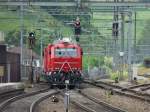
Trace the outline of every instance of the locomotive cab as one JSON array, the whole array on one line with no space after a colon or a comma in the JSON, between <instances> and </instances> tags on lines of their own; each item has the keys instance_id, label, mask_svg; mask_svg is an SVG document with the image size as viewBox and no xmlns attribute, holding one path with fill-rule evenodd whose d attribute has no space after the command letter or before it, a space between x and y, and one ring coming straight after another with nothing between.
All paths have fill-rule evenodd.
<instances>
[{"instance_id":1,"label":"locomotive cab","mask_svg":"<svg viewBox=\"0 0 150 112\"><path fill-rule=\"evenodd\" d=\"M47 77L48 75L48 79L51 83L56 84L64 84L65 82L65 80L69 80L70 84L73 84L80 83L82 78L80 77L82 77L81 73L82 69L82 48L77 44L73 42L61 40L59 40L52 45L48 45L48 46L44 54L44 58L47 58L45 59L44 60L44 66L46 74ZM48 56L45 56L46 55Z\"/></svg>"}]
</instances>

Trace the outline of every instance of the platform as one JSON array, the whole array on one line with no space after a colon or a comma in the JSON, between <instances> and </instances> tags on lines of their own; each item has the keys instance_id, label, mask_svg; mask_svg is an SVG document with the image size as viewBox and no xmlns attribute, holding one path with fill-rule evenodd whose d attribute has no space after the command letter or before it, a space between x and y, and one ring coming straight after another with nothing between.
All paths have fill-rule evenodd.
<instances>
[{"instance_id":1,"label":"platform","mask_svg":"<svg viewBox=\"0 0 150 112\"><path fill-rule=\"evenodd\" d=\"M24 83L0 83L0 95L2 93L11 91L20 89L24 89L25 86Z\"/></svg>"}]
</instances>

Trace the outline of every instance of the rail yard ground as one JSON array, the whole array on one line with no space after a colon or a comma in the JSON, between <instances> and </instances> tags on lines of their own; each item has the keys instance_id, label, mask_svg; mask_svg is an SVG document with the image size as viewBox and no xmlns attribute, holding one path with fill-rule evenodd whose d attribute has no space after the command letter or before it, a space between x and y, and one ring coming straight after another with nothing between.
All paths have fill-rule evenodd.
<instances>
[{"instance_id":1,"label":"rail yard ground","mask_svg":"<svg viewBox=\"0 0 150 112\"><path fill-rule=\"evenodd\" d=\"M96 82L88 80L89 82L94 83L100 86L100 87L87 83L82 84L80 89L75 88L67 91L67 94L68 92L70 96L69 111L72 112L78 112L76 111L84 112L88 111L103 112L108 110L114 112L121 111L122 112L149 112L150 110L150 101L148 98L150 95L149 91L150 85L149 83L145 84L134 84L122 82L119 84L111 83L113 82L104 80L100 80ZM65 112L65 106L64 94L66 93L66 89L50 89L49 84L45 83L41 83L39 84L33 84L33 87L27 88L29 87L26 87L23 94L17 94L16 93L16 97L20 95L29 94L31 94L31 96L24 96L21 98L16 99L12 101L9 101L9 103L5 103L9 100L10 96L4 101L2 101L0 107L2 112L17 112L21 111L26 112L30 109L34 102L38 102L35 106L32 112ZM62 94L53 94L58 100L58 102L54 102L52 101L53 99L52 95L49 95L49 92L52 93L56 91L61 91ZM142 97L146 99L144 100L137 97L132 97L132 95L137 95L137 96L141 97L139 93L141 92L144 96ZM94 100L89 99L84 96L95 98L95 102L93 102ZM100 101L98 102L104 102L104 104L100 104L96 102ZM129 89L132 90L131 93L127 90L125 89ZM43 99L38 101L38 99L43 97ZM123 93L121 94L118 92L115 91L120 91ZM131 96L129 95L125 95L126 93L131 94ZM138 94L132 92L137 91ZM115 111L117 110L114 111L114 108L119 110ZM12 97L15 97L14 93ZM91 107L89 110L90 105Z\"/></svg>"},{"instance_id":2,"label":"rail yard ground","mask_svg":"<svg viewBox=\"0 0 150 112\"><path fill-rule=\"evenodd\" d=\"M99 88L87 88L82 91L86 93L87 93L92 96L94 96L98 99L106 102L112 105L123 109L128 111L129 112L149 112L150 110L150 104L147 102L141 101L137 99L132 98L124 96L121 96L114 93L113 95L109 92L111 91L107 91Z\"/></svg>"}]
</instances>

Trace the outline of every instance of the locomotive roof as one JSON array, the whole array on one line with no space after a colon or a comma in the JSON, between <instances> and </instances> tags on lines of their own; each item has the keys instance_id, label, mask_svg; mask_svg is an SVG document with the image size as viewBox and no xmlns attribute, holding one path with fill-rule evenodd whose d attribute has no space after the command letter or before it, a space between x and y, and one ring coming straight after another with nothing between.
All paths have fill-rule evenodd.
<instances>
[{"instance_id":1,"label":"locomotive roof","mask_svg":"<svg viewBox=\"0 0 150 112\"><path fill-rule=\"evenodd\" d=\"M65 43L76 44L78 43L76 41L71 39L72 38L63 38L58 40L57 40L53 42L53 44L57 44L67 42Z\"/></svg>"}]
</instances>

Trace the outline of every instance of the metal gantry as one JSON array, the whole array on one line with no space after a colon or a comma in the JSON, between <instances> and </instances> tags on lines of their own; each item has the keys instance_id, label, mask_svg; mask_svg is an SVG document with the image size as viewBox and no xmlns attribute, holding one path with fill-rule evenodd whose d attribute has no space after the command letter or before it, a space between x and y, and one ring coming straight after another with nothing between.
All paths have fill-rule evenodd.
<instances>
[{"instance_id":1,"label":"metal gantry","mask_svg":"<svg viewBox=\"0 0 150 112\"><path fill-rule=\"evenodd\" d=\"M55 6L62 7L60 6L71 7L73 6L74 7L78 6L87 7L116 7L114 6L123 7L143 7L145 8L150 7L150 2L120 2L116 3L111 1L112 2L107 1L103 2L105 1L87 1L81 2L83 1L79 2L78 1L76 2L70 2L68 1L64 2L60 1L56 2L35 2L21 1L23 2L19 1L8 1L10 2L6 1L0 1L0 5L3 6L18 6L22 5L27 6L31 5L32 6Z\"/></svg>"}]
</instances>

